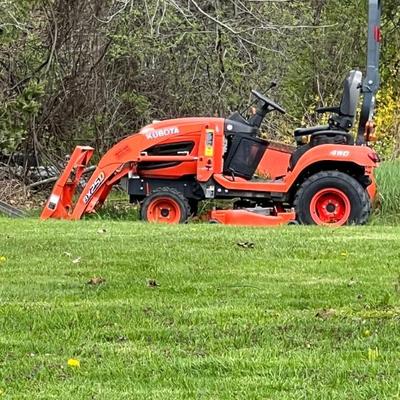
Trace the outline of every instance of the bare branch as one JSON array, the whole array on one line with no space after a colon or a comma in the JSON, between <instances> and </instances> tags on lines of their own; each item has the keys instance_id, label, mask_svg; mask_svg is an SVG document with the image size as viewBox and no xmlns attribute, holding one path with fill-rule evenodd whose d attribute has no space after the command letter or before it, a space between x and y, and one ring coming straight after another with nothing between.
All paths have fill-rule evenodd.
<instances>
[{"instance_id":1,"label":"bare branch","mask_svg":"<svg viewBox=\"0 0 400 400\"><path fill-rule=\"evenodd\" d=\"M229 32L238 37L244 42L251 45L267 51L277 53L281 53L280 51L273 49L268 48L264 46L258 44L240 35L240 32L238 32L228 25L216 18L207 13L197 4L195 0L191 0L191 1L198 11L209 19L225 29Z\"/></svg>"}]
</instances>

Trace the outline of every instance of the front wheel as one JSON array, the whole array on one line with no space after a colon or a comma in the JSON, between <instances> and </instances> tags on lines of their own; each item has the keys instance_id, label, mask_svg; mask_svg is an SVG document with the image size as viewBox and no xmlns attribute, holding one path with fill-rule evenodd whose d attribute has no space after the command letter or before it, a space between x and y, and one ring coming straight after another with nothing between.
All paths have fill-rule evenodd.
<instances>
[{"instance_id":1,"label":"front wheel","mask_svg":"<svg viewBox=\"0 0 400 400\"><path fill-rule=\"evenodd\" d=\"M165 187L156 190L142 201L140 213L142 220L149 222L153 222L173 224L184 223L186 222L190 214L190 207L186 198L177 190L173 188Z\"/></svg>"},{"instance_id":2,"label":"front wheel","mask_svg":"<svg viewBox=\"0 0 400 400\"><path fill-rule=\"evenodd\" d=\"M301 185L296 195L294 203L298 221L302 224L308 224L339 226L350 224L365 224L369 218L371 205L369 197L366 191L358 181L349 175L338 171L322 171L311 176Z\"/></svg>"}]
</instances>

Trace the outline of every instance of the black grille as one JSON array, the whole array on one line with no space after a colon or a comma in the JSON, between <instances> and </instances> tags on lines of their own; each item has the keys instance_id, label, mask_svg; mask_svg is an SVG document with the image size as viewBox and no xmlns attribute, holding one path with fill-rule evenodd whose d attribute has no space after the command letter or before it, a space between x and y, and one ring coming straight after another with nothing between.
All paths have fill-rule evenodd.
<instances>
[{"instance_id":1,"label":"black grille","mask_svg":"<svg viewBox=\"0 0 400 400\"><path fill-rule=\"evenodd\" d=\"M160 155L172 155L170 156L182 154L183 152L187 152L190 154L194 147L194 142L190 141L186 142L182 142L163 144L155 146L154 146L146 151L149 156Z\"/></svg>"},{"instance_id":2,"label":"black grille","mask_svg":"<svg viewBox=\"0 0 400 400\"><path fill-rule=\"evenodd\" d=\"M183 155L186 151L189 155L194 147L194 142L188 141L189 142L184 142L170 143L154 146L146 151L149 156L170 156ZM141 162L139 168L142 170L148 170L166 168L173 167L178 165L182 162L172 161L158 162Z\"/></svg>"}]
</instances>

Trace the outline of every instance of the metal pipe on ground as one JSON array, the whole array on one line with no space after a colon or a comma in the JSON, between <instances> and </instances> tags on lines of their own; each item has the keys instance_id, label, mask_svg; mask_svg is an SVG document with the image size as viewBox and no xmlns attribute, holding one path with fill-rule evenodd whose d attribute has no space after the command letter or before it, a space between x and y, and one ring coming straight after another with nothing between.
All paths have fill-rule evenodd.
<instances>
[{"instance_id":1,"label":"metal pipe on ground","mask_svg":"<svg viewBox=\"0 0 400 400\"><path fill-rule=\"evenodd\" d=\"M0 214L3 214L13 218L21 218L26 217L26 214L21 210L5 202L0 200Z\"/></svg>"}]
</instances>

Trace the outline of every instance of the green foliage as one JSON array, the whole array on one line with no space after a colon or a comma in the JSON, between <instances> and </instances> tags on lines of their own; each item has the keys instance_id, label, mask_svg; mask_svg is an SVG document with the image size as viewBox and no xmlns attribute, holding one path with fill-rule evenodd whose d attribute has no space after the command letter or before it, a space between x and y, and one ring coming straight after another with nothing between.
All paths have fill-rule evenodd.
<instances>
[{"instance_id":1,"label":"green foliage","mask_svg":"<svg viewBox=\"0 0 400 400\"><path fill-rule=\"evenodd\" d=\"M376 133L377 141L375 147L376 149L382 157L391 158L395 158L399 156L400 123L400 104L399 100L400 91L386 85L385 90L381 91L377 98L377 110L375 120L377 127Z\"/></svg>"},{"instance_id":2,"label":"green foliage","mask_svg":"<svg viewBox=\"0 0 400 400\"><path fill-rule=\"evenodd\" d=\"M394 159L400 157L400 58L400 54L398 50L400 45L400 32L398 28L400 21L400 6L397 1L388 0L383 3L383 35L384 39L383 46L381 71L382 79L382 87L377 99L377 112L376 116L377 132L377 139L376 148L381 155L387 159Z\"/></svg>"},{"instance_id":3,"label":"green foliage","mask_svg":"<svg viewBox=\"0 0 400 400\"><path fill-rule=\"evenodd\" d=\"M33 118L38 115L41 106L40 99L44 92L44 86L38 82L30 81L27 86L24 87L20 94L0 105L0 148L4 151L12 151L16 149L26 137L28 132L28 128Z\"/></svg>"},{"instance_id":4,"label":"green foliage","mask_svg":"<svg viewBox=\"0 0 400 400\"><path fill-rule=\"evenodd\" d=\"M377 214L380 220L391 223L396 223L400 222L400 184L399 186L400 178L400 161L385 161L376 171L376 175L379 193L378 194L378 201Z\"/></svg>"},{"instance_id":5,"label":"green foliage","mask_svg":"<svg viewBox=\"0 0 400 400\"><path fill-rule=\"evenodd\" d=\"M132 107L137 114L146 115L146 113L151 106L151 105L148 99L143 95L134 91L129 91L131 92L123 92L120 97L121 99L127 106Z\"/></svg>"}]
</instances>

